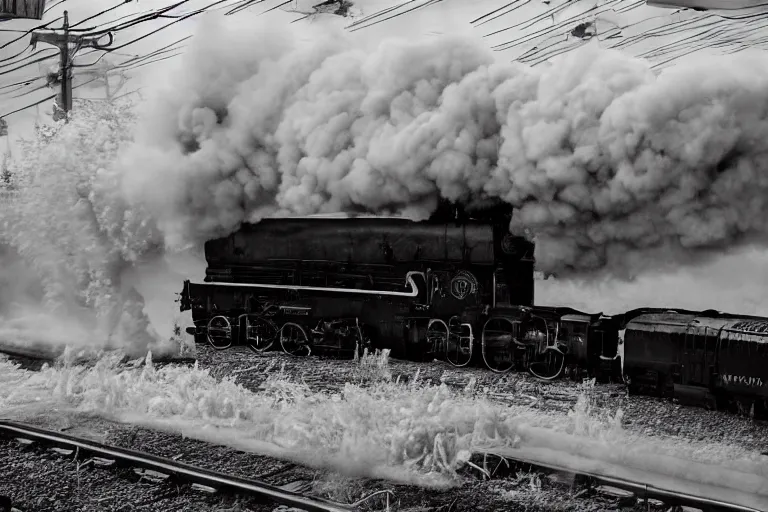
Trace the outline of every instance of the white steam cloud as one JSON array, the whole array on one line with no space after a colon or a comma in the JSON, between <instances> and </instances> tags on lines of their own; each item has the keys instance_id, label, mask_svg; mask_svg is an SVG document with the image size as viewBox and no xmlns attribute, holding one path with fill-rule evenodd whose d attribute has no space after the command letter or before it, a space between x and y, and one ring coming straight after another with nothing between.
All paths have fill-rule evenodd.
<instances>
[{"instance_id":1,"label":"white steam cloud","mask_svg":"<svg viewBox=\"0 0 768 512\"><path fill-rule=\"evenodd\" d=\"M58 343L128 347L134 352L168 346L174 297L183 279L200 273L202 242L274 213L307 213L349 210L428 215L439 197L465 202L498 197L517 208L510 228L536 237L538 268L548 272L580 273L657 265L659 255L678 262L747 242L762 243L768 230L768 175L764 155L767 150L768 62L764 56L735 56L685 64L656 75L644 61L589 45L549 66L536 68L496 61L493 53L472 37L447 37L367 43L323 24L272 26L268 17L246 20L207 14L180 69L145 107L136 125L132 109L118 104L102 107L79 105L70 124L42 130L24 148L24 160L15 164L20 190L16 205L0 213L3 240L23 261L28 281L4 281L0 309L5 328L34 335ZM602 283L574 281L564 287L547 283L543 303L573 301L590 310L586 294L616 290ZM183 268L180 264L179 249L192 251ZM764 295L749 310L760 313L766 302ZM10 259L0 253L0 262L13 273Z\"/></svg>"},{"instance_id":2,"label":"white steam cloud","mask_svg":"<svg viewBox=\"0 0 768 512\"><path fill-rule=\"evenodd\" d=\"M308 213L344 210L397 211L429 210L438 196L461 201L499 197L517 207L512 228L536 235L538 267L548 272L585 271L629 261L642 264L646 250L670 249L688 255L763 237L767 231L768 175L765 162L768 94L767 58L753 56L693 61L656 75L644 61L590 45L547 67L535 68L495 61L491 52L473 40L448 36L413 42L391 40L368 48L337 32L307 34L307 26L275 27L249 20L247 30L212 14L203 24L181 72L151 106L133 150L123 156L123 187L129 202L147 208L170 247L231 233L244 221L254 221L276 212Z\"/></svg>"},{"instance_id":3,"label":"white steam cloud","mask_svg":"<svg viewBox=\"0 0 768 512\"><path fill-rule=\"evenodd\" d=\"M148 296L138 290L147 288L138 274L162 262L162 254L152 246L146 221L131 222L137 217L132 210L126 208L117 185L105 177L113 176L104 170L113 164L120 148L130 140L133 117L127 105L106 105L81 102L70 123L38 128L33 139L23 142L23 157L15 159L10 169L18 192L0 207L0 342L3 346L55 355L67 346L88 351L120 347L132 355L145 354L148 348L164 356L179 352L178 343L172 342L173 326L167 326L159 332L152 323L145 308ZM164 298L173 306L173 293L165 293Z\"/></svg>"}]
</instances>

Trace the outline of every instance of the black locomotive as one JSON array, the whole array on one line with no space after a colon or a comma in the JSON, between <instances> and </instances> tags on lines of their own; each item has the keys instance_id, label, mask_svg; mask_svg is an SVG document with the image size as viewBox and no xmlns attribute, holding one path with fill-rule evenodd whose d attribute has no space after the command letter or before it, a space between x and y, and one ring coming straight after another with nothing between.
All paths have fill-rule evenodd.
<instances>
[{"instance_id":1,"label":"black locomotive","mask_svg":"<svg viewBox=\"0 0 768 512\"><path fill-rule=\"evenodd\" d=\"M512 209L500 205L469 211L445 202L430 219L418 222L399 217L339 215L265 219L257 224L246 224L235 234L205 243L207 266L204 282L185 281L181 297L181 311L191 310L195 327L187 330L200 343L207 343L220 350L241 343L258 352L277 349L293 355L326 354L354 357L366 349L389 348L395 357L419 360L440 358L457 367L480 364L495 372L526 371L543 380L590 377L626 382L630 392L667 396L704 405L765 412L768 401L768 319L708 311L698 312L645 308L618 315L589 314L567 308L534 305L534 243L508 232Z\"/></svg>"},{"instance_id":2,"label":"black locomotive","mask_svg":"<svg viewBox=\"0 0 768 512\"><path fill-rule=\"evenodd\" d=\"M398 217L370 216L313 216L297 218L266 219L256 224L247 224L231 236L206 242L205 250L208 266L203 283L185 282L181 298L181 311L192 309L195 336L221 350L239 342L261 352L276 345L289 354L316 352L358 353L365 348L390 348L397 357L421 357L444 349L429 335L443 328L455 336L445 334L449 360L460 367L469 363L473 353L474 329L462 316L501 304L533 304L533 243L507 232L511 211L495 206L471 214L462 209L443 205L429 220L418 222Z\"/></svg>"}]
</instances>

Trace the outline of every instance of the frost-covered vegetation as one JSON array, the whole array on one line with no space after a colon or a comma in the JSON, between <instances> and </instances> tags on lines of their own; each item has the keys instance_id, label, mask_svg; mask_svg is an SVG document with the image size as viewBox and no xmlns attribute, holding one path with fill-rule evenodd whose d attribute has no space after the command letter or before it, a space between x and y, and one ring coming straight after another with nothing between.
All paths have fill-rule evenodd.
<instances>
[{"instance_id":1,"label":"frost-covered vegetation","mask_svg":"<svg viewBox=\"0 0 768 512\"><path fill-rule=\"evenodd\" d=\"M592 383L584 383L578 404L568 413L542 412L529 407L502 405L469 380L464 390L425 383L414 375L405 384L390 376L386 353L370 355L352 363L359 367L361 380L347 383L340 392L316 392L269 361L255 369L266 377L258 392L249 391L237 383L237 375L215 380L207 370L172 365L156 369L149 358L125 364L121 353L107 353L92 367L64 364L29 376L5 362L0 370L0 408L19 418L54 409L59 416L74 413L96 414L119 421L170 431L242 450L291 459L304 464L333 470L347 476L371 476L428 486L443 486L457 483L459 471L476 451L503 454L548 452L588 462L594 468L609 464L704 482L721 483L752 492L764 492L765 457L723 443L719 445L646 437L623 430L620 411L596 411L591 404Z\"/></svg>"},{"instance_id":2,"label":"frost-covered vegetation","mask_svg":"<svg viewBox=\"0 0 768 512\"><path fill-rule=\"evenodd\" d=\"M127 209L121 198L119 176L112 171L121 149L132 140L135 117L133 104L125 100L112 102L77 101L68 123L37 124L33 137L21 141L18 155L4 163L7 182L13 186L13 198L0 209L0 231L7 255L19 256L25 265L16 268L27 276L3 274L3 281L37 280L43 296L33 298L18 293L18 288L6 287L0 293L13 309L0 310L0 318L5 317L2 342L23 344L45 341L55 344L102 348L110 346L129 347L140 353L151 345L159 352L176 351L166 332L164 340L150 325L143 310L143 298L123 276L124 271L154 251L151 222L137 209ZM55 335L47 336L43 333L50 328Z\"/></svg>"}]
</instances>

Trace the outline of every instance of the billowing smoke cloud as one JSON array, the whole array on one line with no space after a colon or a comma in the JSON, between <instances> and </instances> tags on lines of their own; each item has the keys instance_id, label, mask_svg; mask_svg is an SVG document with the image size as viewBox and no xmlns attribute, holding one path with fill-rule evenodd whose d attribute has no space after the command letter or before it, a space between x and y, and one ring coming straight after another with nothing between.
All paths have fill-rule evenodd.
<instances>
[{"instance_id":1,"label":"billowing smoke cloud","mask_svg":"<svg viewBox=\"0 0 768 512\"><path fill-rule=\"evenodd\" d=\"M729 57L685 64L656 75L644 61L590 45L547 67L535 68L495 61L492 53L474 41L450 36L411 42L395 40L367 47L336 33L319 34L250 21L246 32L213 15L204 24L182 70L165 93L152 104L134 150L124 156L124 190L130 202L142 205L154 217L168 245L178 246L231 232L241 223L279 212L305 213L348 210L428 212L437 196L463 201L496 196L518 207L511 228L536 236L538 265L543 271L582 271L600 268L611 262L643 261L644 250L665 247L688 253L725 247L766 233L768 196L767 145L768 66L765 57Z\"/></svg>"},{"instance_id":2,"label":"billowing smoke cloud","mask_svg":"<svg viewBox=\"0 0 768 512\"><path fill-rule=\"evenodd\" d=\"M172 326L158 333L145 312L146 299L137 288L145 288L136 273L162 257L154 242L152 224L139 212L126 208L118 187L105 170L111 166L120 147L130 140L133 119L128 106L86 103L77 104L78 109L69 124L39 128L32 139L23 143L23 150L10 169L18 192L0 206L0 343L38 352L62 352L65 346L82 349L120 348L132 355L145 354L148 348L162 355L179 353L178 343L172 342ZM173 305L173 294L166 300Z\"/></svg>"},{"instance_id":3,"label":"billowing smoke cloud","mask_svg":"<svg viewBox=\"0 0 768 512\"><path fill-rule=\"evenodd\" d=\"M271 27L268 18L256 23L211 15L205 19L182 68L147 107L135 132L130 109L117 105L103 108L80 105L70 124L39 133L17 166L20 183L18 206L2 211L3 236L34 276L37 297L19 306L20 292L0 294L0 314L17 338L23 330L56 343L127 347L136 352L167 345L174 297L182 280L203 270L180 271L178 249L192 249L191 264L199 268L201 242L276 213L307 213L345 210L429 214L440 197L462 202L498 197L517 207L511 229L537 237L538 268L547 272L584 272L607 267L640 267L659 256L687 258L766 236L768 177L764 163L768 74L765 57L733 57L674 68L657 76L643 61L588 46L551 66L533 69L500 61L476 40L454 37L366 44L320 24Z\"/></svg>"}]
</instances>

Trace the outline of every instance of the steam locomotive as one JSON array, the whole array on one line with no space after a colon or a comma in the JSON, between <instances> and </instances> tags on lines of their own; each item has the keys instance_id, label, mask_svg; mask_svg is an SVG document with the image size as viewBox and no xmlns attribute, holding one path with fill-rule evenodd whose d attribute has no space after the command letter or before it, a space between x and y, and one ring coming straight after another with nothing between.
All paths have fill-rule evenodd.
<instances>
[{"instance_id":1,"label":"steam locomotive","mask_svg":"<svg viewBox=\"0 0 768 512\"><path fill-rule=\"evenodd\" d=\"M237 233L205 243L207 270L203 282L185 281L180 297L181 311L191 310L194 326L186 331L199 343L208 343L219 351L240 343L257 352L280 350L291 355L330 354L340 357L357 357L367 349L388 348L394 357L418 360L440 358L459 368L478 363L494 372L526 371L543 380L586 377L625 382L631 392L667 396L708 406L765 411L768 404L768 319L725 314L713 311L695 312L645 308L611 316L586 313L569 308L534 305L534 243L509 231L512 209L498 204L472 211L444 202L428 220L416 221L394 216L332 215L265 219L257 224L245 224Z\"/></svg>"},{"instance_id":2,"label":"steam locomotive","mask_svg":"<svg viewBox=\"0 0 768 512\"><path fill-rule=\"evenodd\" d=\"M474 326L466 320L477 311L503 304L533 304L533 243L507 232L512 210L491 206L472 215L464 209L442 206L429 219L419 222L400 217L359 215L321 215L263 220L257 224L247 224L228 237L206 242L205 251L208 265L203 283L185 281L181 299L181 311L191 310L195 328L191 329L198 341L206 341L219 350L240 342L260 353L276 345L285 352L298 355L314 352L358 354L367 348L390 348L394 356L416 358L450 345L449 361L461 367L469 363L473 352ZM445 337L441 346L435 338L443 329Z\"/></svg>"}]
</instances>

